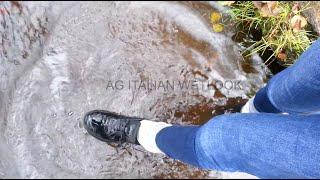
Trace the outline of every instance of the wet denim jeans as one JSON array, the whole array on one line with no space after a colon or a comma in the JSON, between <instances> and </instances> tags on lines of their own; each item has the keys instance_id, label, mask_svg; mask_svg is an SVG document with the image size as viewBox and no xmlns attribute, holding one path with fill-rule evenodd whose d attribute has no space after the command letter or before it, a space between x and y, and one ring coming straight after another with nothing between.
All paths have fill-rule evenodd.
<instances>
[{"instance_id":1,"label":"wet denim jeans","mask_svg":"<svg viewBox=\"0 0 320 180\"><path fill-rule=\"evenodd\" d=\"M202 126L175 126L164 128L157 134L156 141L160 149L167 155L172 158L206 169L236 172L245 172L263 178L320 178L320 114L313 114L311 113L320 110L320 40L318 40L305 52L302 54L296 64L274 76L269 82L266 87L261 89L257 94L254 100L254 106L262 113L242 114L238 113L216 116ZM289 113L288 116L280 113L285 112Z\"/></svg>"}]
</instances>

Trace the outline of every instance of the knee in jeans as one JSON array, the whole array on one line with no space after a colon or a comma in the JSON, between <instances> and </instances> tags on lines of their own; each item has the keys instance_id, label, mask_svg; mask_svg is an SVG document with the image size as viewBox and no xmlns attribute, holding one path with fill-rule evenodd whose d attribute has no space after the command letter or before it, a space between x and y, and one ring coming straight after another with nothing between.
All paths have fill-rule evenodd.
<instances>
[{"instance_id":1,"label":"knee in jeans","mask_svg":"<svg viewBox=\"0 0 320 180\"><path fill-rule=\"evenodd\" d=\"M243 115L244 116L246 116L245 119L251 117L247 117L250 115L245 115L238 113L233 114L221 115L220 115L213 118L201 127L199 131L199 136L208 137L218 136L216 138L220 137L219 135L227 133L226 130L227 129L232 129L236 125L239 120L244 119Z\"/></svg>"},{"instance_id":2,"label":"knee in jeans","mask_svg":"<svg viewBox=\"0 0 320 180\"><path fill-rule=\"evenodd\" d=\"M211 119L204 125L203 126L202 128L205 129L212 129L213 126L218 127L224 125L226 121L230 120L230 116L232 116L231 114L229 115L222 115L216 116Z\"/></svg>"}]
</instances>

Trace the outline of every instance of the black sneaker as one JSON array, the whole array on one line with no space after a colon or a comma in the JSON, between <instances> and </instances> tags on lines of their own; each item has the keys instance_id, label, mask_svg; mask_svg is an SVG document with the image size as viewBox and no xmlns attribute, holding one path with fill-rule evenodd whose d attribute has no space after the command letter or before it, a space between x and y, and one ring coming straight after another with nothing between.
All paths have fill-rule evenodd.
<instances>
[{"instance_id":1,"label":"black sneaker","mask_svg":"<svg viewBox=\"0 0 320 180\"><path fill-rule=\"evenodd\" d=\"M125 143L130 143L139 145L137 138L138 132L142 118L130 117L124 116L114 113L102 110L95 110L87 113L84 118L84 126L88 133L100 140L109 143L116 143L120 144Z\"/></svg>"}]
</instances>

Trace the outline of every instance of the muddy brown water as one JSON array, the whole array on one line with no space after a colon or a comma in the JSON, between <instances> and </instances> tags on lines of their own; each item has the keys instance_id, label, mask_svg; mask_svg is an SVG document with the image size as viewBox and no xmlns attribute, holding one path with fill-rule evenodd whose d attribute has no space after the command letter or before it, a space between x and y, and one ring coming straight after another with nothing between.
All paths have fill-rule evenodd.
<instances>
[{"instance_id":1,"label":"muddy brown water","mask_svg":"<svg viewBox=\"0 0 320 180\"><path fill-rule=\"evenodd\" d=\"M251 59L252 63L245 62L240 54L237 44L232 41L232 29L227 29L222 33L213 33L208 18L216 3L192 2L22 2L0 2L0 29L1 35L0 64L0 178L7 178L133 178L223 178L222 173L201 170L163 156L145 152L141 147L127 145L122 148L112 147L89 136L83 128L82 121L83 116L87 111L95 109L104 109L127 115L138 116L157 121L181 124L203 124L216 115L237 112L252 94L264 84L266 77L265 68L257 56ZM159 86L134 88L128 83L137 82L172 82L173 87ZM179 87L180 82L193 82L196 88ZM116 82L121 82L119 86L115 86Z\"/></svg>"}]
</instances>

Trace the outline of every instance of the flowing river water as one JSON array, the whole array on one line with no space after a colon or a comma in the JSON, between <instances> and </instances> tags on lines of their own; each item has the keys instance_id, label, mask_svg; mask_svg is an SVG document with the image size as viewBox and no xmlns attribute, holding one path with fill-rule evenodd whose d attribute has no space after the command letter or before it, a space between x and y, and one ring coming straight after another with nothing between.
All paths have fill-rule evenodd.
<instances>
[{"instance_id":1,"label":"flowing river water","mask_svg":"<svg viewBox=\"0 0 320 180\"><path fill-rule=\"evenodd\" d=\"M215 3L207 2L19 2L0 2L0 112L0 178L168 178L218 178L229 177L229 173L201 170L163 156L149 153L137 146L113 147L97 140L87 134L82 125L82 118L87 111L95 109L104 109L125 115L136 116L170 123L187 124L203 124L215 115L236 112L256 90L263 86L266 79L265 68L258 57L253 57L248 63L239 52L239 46L231 40L232 28L227 26L223 33L212 32L209 17L212 11L224 10ZM195 86L181 87L183 82L191 83ZM145 87L146 82L152 82L153 88Z\"/></svg>"}]
</instances>

